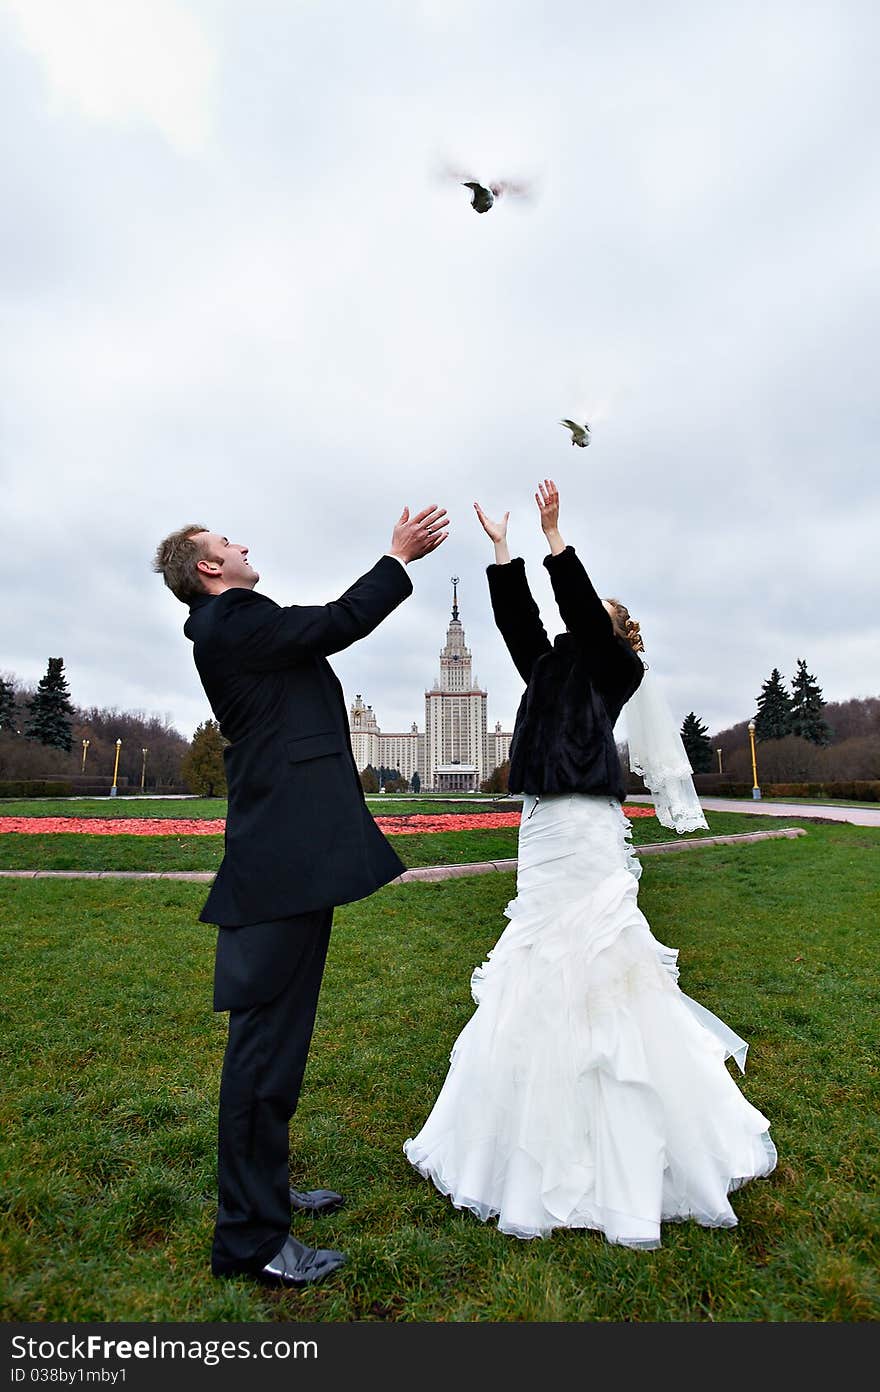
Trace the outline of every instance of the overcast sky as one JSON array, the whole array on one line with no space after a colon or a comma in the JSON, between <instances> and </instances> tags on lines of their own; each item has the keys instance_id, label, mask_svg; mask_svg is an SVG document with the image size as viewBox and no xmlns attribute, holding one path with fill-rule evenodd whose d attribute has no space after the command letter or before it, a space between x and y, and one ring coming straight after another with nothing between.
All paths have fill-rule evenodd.
<instances>
[{"instance_id":1,"label":"overcast sky","mask_svg":"<svg viewBox=\"0 0 880 1392\"><path fill-rule=\"evenodd\" d=\"M385 550L402 505L445 504L453 532L438 552L410 568L416 591L373 636L333 660L349 701L361 691L386 731L424 724L424 688L435 679L456 573L466 637L494 720L510 728L522 688L491 621L484 570L493 553L471 510L474 497L494 516L509 508L512 553L523 555L551 635L562 629L552 603L533 492L540 477L555 477L562 496L561 526L600 590L628 603L678 718L693 708L713 730L753 715L755 695L774 664L789 678L803 656L831 699L880 694L878 419L878 7L870 2L517 0L0 0L3 339L0 507L12 598L3 608L0 670L36 683L51 656L63 655L74 702L166 715L187 736L209 713L181 627L187 613L149 568L159 538L191 520L249 544L262 591L284 604L332 600ZM533 201L504 198L480 217L455 181L436 177L444 162L479 179L533 179ZM559 417L590 417L592 445L573 450Z\"/></svg>"}]
</instances>

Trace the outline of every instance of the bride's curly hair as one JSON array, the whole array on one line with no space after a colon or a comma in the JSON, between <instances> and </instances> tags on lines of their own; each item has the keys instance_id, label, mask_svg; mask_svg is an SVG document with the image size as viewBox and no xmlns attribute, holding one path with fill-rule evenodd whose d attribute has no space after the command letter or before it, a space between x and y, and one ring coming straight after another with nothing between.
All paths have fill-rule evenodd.
<instances>
[{"instance_id":1,"label":"bride's curly hair","mask_svg":"<svg viewBox=\"0 0 880 1392\"><path fill-rule=\"evenodd\" d=\"M640 626L638 622L631 618L629 611L617 598L609 598L606 602L611 605L614 612L612 621L616 632L627 641L635 652L644 652L644 644L640 632Z\"/></svg>"}]
</instances>

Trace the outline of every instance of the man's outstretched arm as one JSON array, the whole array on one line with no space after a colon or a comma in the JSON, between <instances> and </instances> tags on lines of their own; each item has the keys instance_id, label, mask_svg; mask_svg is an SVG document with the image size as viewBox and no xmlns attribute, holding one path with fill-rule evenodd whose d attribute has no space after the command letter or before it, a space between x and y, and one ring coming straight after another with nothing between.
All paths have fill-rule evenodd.
<instances>
[{"instance_id":1,"label":"man's outstretched arm","mask_svg":"<svg viewBox=\"0 0 880 1392\"><path fill-rule=\"evenodd\" d=\"M404 567L435 550L448 535L445 510L432 505L411 518L407 507L394 527L389 551L335 601L325 605L273 607L246 604L234 605L229 613L224 636L230 647L230 659L253 671L267 671L291 665L310 655L328 655L342 650L374 630L412 591L413 586Z\"/></svg>"}]
</instances>

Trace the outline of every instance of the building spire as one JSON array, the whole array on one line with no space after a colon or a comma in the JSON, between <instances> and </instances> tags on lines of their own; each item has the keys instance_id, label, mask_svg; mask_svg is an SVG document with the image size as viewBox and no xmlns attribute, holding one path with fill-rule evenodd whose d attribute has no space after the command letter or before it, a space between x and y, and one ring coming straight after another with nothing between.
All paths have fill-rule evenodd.
<instances>
[{"instance_id":1,"label":"building spire","mask_svg":"<svg viewBox=\"0 0 880 1392\"><path fill-rule=\"evenodd\" d=\"M451 582L453 585L453 594L452 617L452 621L458 621L459 617L457 598L457 586L460 577L456 576L451 577Z\"/></svg>"}]
</instances>

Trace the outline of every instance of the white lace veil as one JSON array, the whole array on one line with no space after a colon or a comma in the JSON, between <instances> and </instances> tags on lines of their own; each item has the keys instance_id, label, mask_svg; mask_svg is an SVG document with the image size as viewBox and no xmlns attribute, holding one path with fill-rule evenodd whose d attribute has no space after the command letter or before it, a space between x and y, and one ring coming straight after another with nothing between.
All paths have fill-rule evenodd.
<instances>
[{"instance_id":1,"label":"white lace veil","mask_svg":"<svg viewBox=\"0 0 880 1392\"><path fill-rule=\"evenodd\" d=\"M678 729L653 674L645 663L645 672L641 685L625 706L628 737L630 769L642 777L653 798L657 817L662 825L680 833L709 828L694 788L691 766Z\"/></svg>"}]
</instances>

